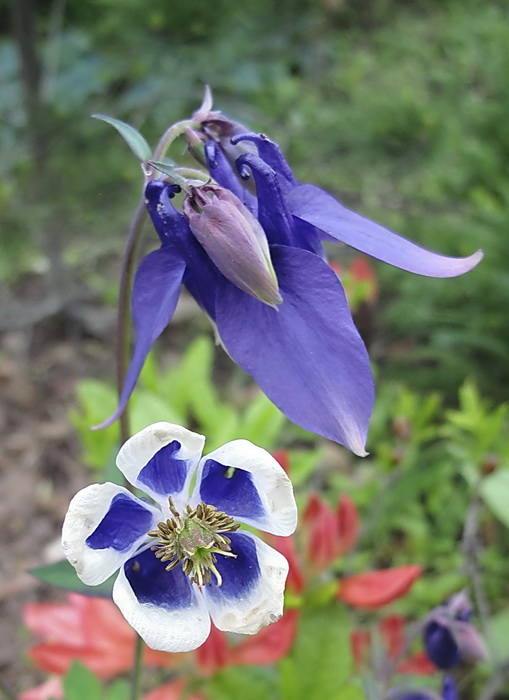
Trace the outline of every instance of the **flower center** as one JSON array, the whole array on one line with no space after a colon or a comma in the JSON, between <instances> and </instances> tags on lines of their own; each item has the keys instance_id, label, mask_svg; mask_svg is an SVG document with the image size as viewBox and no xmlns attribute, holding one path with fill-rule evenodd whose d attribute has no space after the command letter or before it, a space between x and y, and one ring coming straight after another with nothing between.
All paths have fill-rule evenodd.
<instances>
[{"instance_id":1,"label":"flower center","mask_svg":"<svg viewBox=\"0 0 509 700\"><path fill-rule=\"evenodd\" d=\"M155 551L155 555L163 563L167 562L166 571L172 570L180 561L184 573L189 577L191 582L201 586L210 583L212 571L217 581L217 586L222 585L222 578L216 567L217 555L236 557L231 551L231 539L224 534L234 532L240 527L240 523L235 523L232 517L212 506L202 502L193 509L187 504L185 513L181 514L177 511L171 497L169 497L169 507L172 517L159 523L156 530L149 531L148 535L159 540L151 549Z\"/></svg>"}]
</instances>

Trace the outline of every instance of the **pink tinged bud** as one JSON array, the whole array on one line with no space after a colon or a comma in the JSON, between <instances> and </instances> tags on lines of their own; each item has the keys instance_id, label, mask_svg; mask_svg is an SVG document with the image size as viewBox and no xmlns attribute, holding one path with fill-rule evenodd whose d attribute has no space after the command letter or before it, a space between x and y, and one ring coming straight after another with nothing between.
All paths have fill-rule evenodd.
<instances>
[{"instance_id":1,"label":"pink tinged bud","mask_svg":"<svg viewBox=\"0 0 509 700\"><path fill-rule=\"evenodd\" d=\"M263 229L257 220L235 195L227 190L216 185L206 185L200 188L193 188L192 192L184 201L183 208L192 232L223 275L239 288L252 296L273 307L282 302L274 269L272 265L268 243Z\"/></svg>"}]
</instances>

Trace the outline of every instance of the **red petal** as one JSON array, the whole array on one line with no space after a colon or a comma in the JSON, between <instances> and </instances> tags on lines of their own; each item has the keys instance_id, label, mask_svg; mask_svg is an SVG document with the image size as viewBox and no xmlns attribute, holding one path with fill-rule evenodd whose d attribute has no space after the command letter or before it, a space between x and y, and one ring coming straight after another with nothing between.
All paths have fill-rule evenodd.
<instances>
[{"instance_id":1,"label":"red petal","mask_svg":"<svg viewBox=\"0 0 509 700\"><path fill-rule=\"evenodd\" d=\"M422 572L422 567L415 565L408 565L389 569L369 572L346 578L340 581L337 594L338 598L351 605L371 609L378 608L388 604L405 594Z\"/></svg>"},{"instance_id":2,"label":"red petal","mask_svg":"<svg viewBox=\"0 0 509 700\"><path fill-rule=\"evenodd\" d=\"M363 665L368 663L369 659L369 652L371 645L371 633L367 630L358 630L360 629L351 631L350 640L352 654L357 670Z\"/></svg>"},{"instance_id":3,"label":"red petal","mask_svg":"<svg viewBox=\"0 0 509 700\"><path fill-rule=\"evenodd\" d=\"M358 511L354 503L346 494L342 494L339 499L336 511L337 552L337 556L341 556L351 550L357 539L359 527Z\"/></svg>"},{"instance_id":4,"label":"red petal","mask_svg":"<svg viewBox=\"0 0 509 700\"><path fill-rule=\"evenodd\" d=\"M225 634L212 625L208 639L196 650L196 657L197 665L201 672L206 676L211 675L228 664L228 658L229 652L227 639Z\"/></svg>"},{"instance_id":5,"label":"red petal","mask_svg":"<svg viewBox=\"0 0 509 700\"><path fill-rule=\"evenodd\" d=\"M62 682L60 678L52 677L42 684L27 691L23 692L19 695L19 700L50 700L64 698Z\"/></svg>"},{"instance_id":6,"label":"red petal","mask_svg":"<svg viewBox=\"0 0 509 700\"><path fill-rule=\"evenodd\" d=\"M233 665L265 665L275 663L288 653L295 640L297 632L298 611L294 609L286 611L278 622L264 628L254 636L247 639L231 649L229 662Z\"/></svg>"},{"instance_id":7,"label":"red petal","mask_svg":"<svg viewBox=\"0 0 509 700\"><path fill-rule=\"evenodd\" d=\"M398 667L398 672L407 674L430 675L436 673L436 666L432 663L424 652L419 652L406 659Z\"/></svg>"},{"instance_id":8,"label":"red petal","mask_svg":"<svg viewBox=\"0 0 509 700\"><path fill-rule=\"evenodd\" d=\"M404 620L401 616L395 615L390 615L380 621L378 627L389 657L393 658L397 656L403 648L404 642Z\"/></svg>"},{"instance_id":9,"label":"red petal","mask_svg":"<svg viewBox=\"0 0 509 700\"><path fill-rule=\"evenodd\" d=\"M334 560L337 556L337 552L338 546L336 532L336 522L334 514L331 508L317 494L313 493L310 496L302 517L306 539L306 557L313 567L317 569L322 569L328 567Z\"/></svg>"},{"instance_id":10,"label":"red petal","mask_svg":"<svg viewBox=\"0 0 509 700\"><path fill-rule=\"evenodd\" d=\"M81 624L81 612L69 604L45 603L27 603L23 609L23 618L26 626L37 636L49 638L55 641L67 642L71 645L80 644L84 643L84 636Z\"/></svg>"},{"instance_id":11,"label":"red petal","mask_svg":"<svg viewBox=\"0 0 509 700\"><path fill-rule=\"evenodd\" d=\"M178 679L159 687L144 696L141 700L180 700L185 697L188 700L205 700L204 696L195 694L191 695L185 694L185 679L179 677Z\"/></svg>"},{"instance_id":12,"label":"red petal","mask_svg":"<svg viewBox=\"0 0 509 700\"><path fill-rule=\"evenodd\" d=\"M281 536L267 535L265 540L273 547L283 555L287 559L289 566L289 572L286 583L287 588L291 591L298 594L304 589L305 583L304 576L300 567L294 538L293 536L285 537Z\"/></svg>"},{"instance_id":13,"label":"red petal","mask_svg":"<svg viewBox=\"0 0 509 700\"><path fill-rule=\"evenodd\" d=\"M288 474L290 473L290 463L288 451L284 449L274 451L273 455L285 472Z\"/></svg>"}]
</instances>

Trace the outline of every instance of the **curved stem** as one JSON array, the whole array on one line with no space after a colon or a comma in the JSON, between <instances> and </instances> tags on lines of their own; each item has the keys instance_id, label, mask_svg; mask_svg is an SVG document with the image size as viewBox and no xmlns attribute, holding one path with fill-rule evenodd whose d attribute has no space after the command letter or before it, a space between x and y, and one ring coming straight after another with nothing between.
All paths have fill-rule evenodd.
<instances>
[{"instance_id":1,"label":"curved stem","mask_svg":"<svg viewBox=\"0 0 509 700\"><path fill-rule=\"evenodd\" d=\"M174 124L168 128L161 138L154 152L152 160L161 160L165 155L172 143L188 129L199 128L200 124L194 120L184 120Z\"/></svg>"}]
</instances>

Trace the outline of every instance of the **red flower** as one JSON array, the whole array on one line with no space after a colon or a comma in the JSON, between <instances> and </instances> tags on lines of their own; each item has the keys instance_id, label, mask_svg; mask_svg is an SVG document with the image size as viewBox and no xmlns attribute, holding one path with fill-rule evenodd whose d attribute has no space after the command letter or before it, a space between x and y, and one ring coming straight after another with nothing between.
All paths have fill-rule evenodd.
<instances>
[{"instance_id":1,"label":"red flower","mask_svg":"<svg viewBox=\"0 0 509 700\"><path fill-rule=\"evenodd\" d=\"M340 496L335 513L329 505L316 494L312 494L304 511L302 521L304 525L306 541L306 556L313 568L318 569L326 568L336 559L351 549L356 540L358 532L358 518L357 509L349 497L344 494Z\"/></svg>"},{"instance_id":2,"label":"red flower","mask_svg":"<svg viewBox=\"0 0 509 700\"><path fill-rule=\"evenodd\" d=\"M276 662L286 655L294 643L297 632L298 611L294 609L285 612L279 621L261 630L258 634L246 639L230 649L229 660L231 665L268 665Z\"/></svg>"},{"instance_id":3,"label":"red flower","mask_svg":"<svg viewBox=\"0 0 509 700\"><path fill-rule=\"evenodd\" d=\"M38 667L50 673L65 675L74 660L78 660L104 679L109 679L131 669L134 657L135 633L112 602L105 599L86 597L71 593L67 603L28 603L24 608L24 620L26 625L35 634L42 637L46 640L34 646L28 653ZM182 655L155 651L147 648L143 662L148 666L171 667L178 663Z\"/></svg>"},{"instance_id":4,"label":"red flower","mask_svg":"<svg viewBox=\"0 0 509 700\"><path fill-rule=\"evenodd\" d=\"M420 575L422 571L421 567L416 565L408 565L389 569L364 573L342 579L339 583L337 597L350 605L370 609L375 609L386 605L405 594Z\"/></svg>"}]
</instances>

